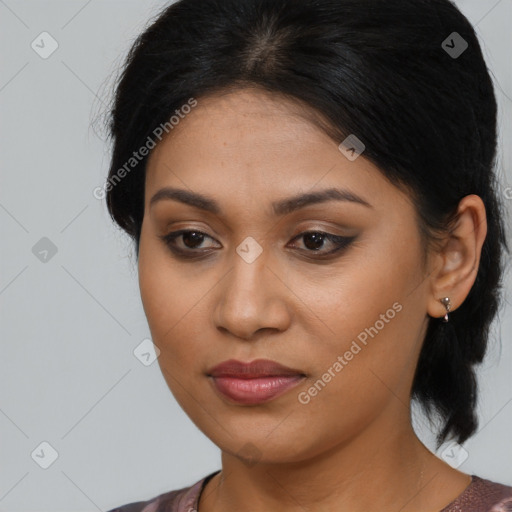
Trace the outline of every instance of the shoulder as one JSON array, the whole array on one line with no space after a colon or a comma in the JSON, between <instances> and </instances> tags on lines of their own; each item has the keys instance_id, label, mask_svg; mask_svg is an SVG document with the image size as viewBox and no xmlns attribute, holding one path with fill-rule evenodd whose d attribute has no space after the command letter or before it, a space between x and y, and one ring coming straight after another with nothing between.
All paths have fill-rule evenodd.
<instances>
[{"instance_id":1,"label":"shoulder","mask_svg":"<svg viewBox=\"0 0 512 512\"><path fill-rule=\"evenodd\" d=\"M175 505L182 495L190 489L189 487L181 489L170 491L157 496L145 501L140 501L122 505L107 512L160 512L165 503L165 511L174 512L179 510Z\"/></svg>"},{"instance_id":2,"label":"shoulder","mask_svg":"<svg viewBox=\"0 0 512 512\"><path fill-rule=\"evenodd\" d=\"M472 482L458 498L442 512L453 512L462 510L469 512L475 511L482 512L512 512L512 486L496 482L480 477L476 475L472 475Z\"/></svg>"},{"instance_id":3,"label":"shoulder","mask_svg":"<svg viewBox=\"0 0 512 512\"><path fill-rule=\"evenodd\" d=\"M489 512L508 512L512 511L512 486L506 485L483 478L477 477L479 484L476 490L480 489L481 494L482 504L488 508Z\"/></svg>"},{"instance_id":4,"label":"shoulder","mask_svg":"<svg viewBox=\"0 0 512 512\"><path fill-rule=\"evenodd\" d=\"M199 496L206 482L219 472L216 471L189 486L163 493L146 501L139 501L126 504L110 510L107 512L192 512L192 510L196 510Z\"/></svg>"}]
</instances>

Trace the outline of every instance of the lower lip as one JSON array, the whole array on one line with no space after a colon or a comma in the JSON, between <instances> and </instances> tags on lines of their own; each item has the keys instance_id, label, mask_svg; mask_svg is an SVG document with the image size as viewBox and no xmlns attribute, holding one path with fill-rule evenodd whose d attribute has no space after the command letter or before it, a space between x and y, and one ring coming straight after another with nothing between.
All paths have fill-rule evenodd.
<instances>
[{"instance_id":1,"label":"lower lip","mask_svg":"<svg viewBox=\"0 0 512 512\"><path fill-rule=\"evenodd\" d=\"M272 376L266 377L245 379L232 377L211 377L216 390L232 401L241 404L258 404L270 401L276 398L295 386L304 379L304 376L297 375L291 376Z\"/></svg>"}]
</instances>

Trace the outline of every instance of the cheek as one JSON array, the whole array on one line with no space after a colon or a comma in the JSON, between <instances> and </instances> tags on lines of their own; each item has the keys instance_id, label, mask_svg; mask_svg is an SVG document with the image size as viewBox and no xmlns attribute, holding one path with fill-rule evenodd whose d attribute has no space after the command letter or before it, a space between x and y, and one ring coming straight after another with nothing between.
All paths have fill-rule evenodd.
<instances>
[{"instance_id":1,"label":"cheek","mask_svg":"<svg viewBox=\"0 0 512 512\"><path fill-rule=\"evenodd\" d=\"M159 241L149 241L141 236L138 267L140 292L144 310L152 336L152 341L160 349L159 363L162 368L177 375L188 373L192 376L195 368L199 372L198 355L203 353L206 345L208 314L206 297L212 286L211 282L199 276L193 268L179 263L172 259L165 249L159 246Z\"/></svg>"},{"instance_id":2,"label":"cheek","mask_svg":"<svg viewBox=\"0 0 512 512\"><path fill-rule=\"evenodd\" d=\"M301 442L306 446L310 441L307 432L322 432L322 439L314 442L329 445L338 442L341 436L349 437L355 435L375 420L389 404L396 401L399 409L408 402L408 392L419 348L416 343L417 334L412 327L410 314L421 324L421 310L409 302L400 300L400 290L396 282L393 287L393 293L389 292L389 282L381 282L368 296L371 300L361 300L357 307L353 304L343 307L343 313L339 313L341 302L335 307L331 300L331 315L322 314L336 334L304 352L304 360L311 361L315 371L309 380L294 393L295 420L303 425L307 425Z\"/></svg>"},{"instance_id":3,"label":"cheek","mask_svg":"<svg viewBox=\"0 0 512 512\"><path fill-rule=\"evenodd\" d=\"M414 369L419 347L420 333L424 316L424 305L421 299L421 286L411 293L423 279L416 250L402 251L400 245L384 243L379 249L360 251L358 258L345 261L347 267L339 272L340 278L316 282L315 288L311 285L310 303L312 311L317 312L322 321L318 323L318 333L326 333L314 347L304 347L304 354L309 354L314 368L314 378L318 383L318 395L331 405L364 400L374 401L389 393L389 389L396 389ZM316 393L315 389L311 389L312 394Z\"/></svg>"},{"instance_id":4,"label":"cheek","mask_svg":"<svg viewBox=\"0 0 512 512\"><path fill-rule=\"evenodd\" d=\"M187 293L188 287L184 286L183 279L173 266L170 258L165 256L157 241L150 240L142 230L138 266L139 284L142 303L154 342L162 351L171 339L172 340L176 329L180 324L180 319L186 317L188 300Z\"/></svg>"},{"instance_id":5,"label":"cheek","mask_svg":"<svg viewBox=\"0 0 512 512\"><path fill-rule=\"evenodd\" d=\"M201 323L195 319L201 304L197 304L199 299L197 291L193 293L194 288L190 283L190 278L169 264L171 259L159 256L159 251L141 243L139 262L139 284L142 301L153 343L161 351L157 360L163 377L176 400L188 415L193 415L194 400L190 400L192 395L196 396L198 392L194 389L200 369L197 364L198 356L201 352L202 339L201 332Z\"/></svg>"},{"instance_id":6,"label":"cheek","mask_svg":"<svg viewBox=\"0 0 512 512\"><path fill-rule=\"evenodd\" d=\"M302 295L308 298L308 305L313 313L322 321L317 324L327 336L323 338L323 342L318 348L329 353L349 350L352 341L358 339L362 345L374 336L383 339L400 325L399 317L403 314L398 311L403 309L403 302L412 282L417 279L416 263L413 258L398 257L383 249L359 250L356 256L346 259L343 265L329 276L325 275L320 279L316 276L303 279L301 284L296 284Z\"/></svg>"},{"instance_id":7,"label":"cheek","mask_svg":"<svg viewBox=\"0 0 512 512\"><path fill-rule=\"evenodd\" d=\"M150 251L141 247L139 259L139 283L141 298L146 316L152 333L156 337L160 340L163 333L173 325L173 320L175 320L176 308L174 303L175 295L172 291L176 285L173 281L173 277L172 273L164 271L156 258L152 255Z\"/></svg>"}]
</instances>

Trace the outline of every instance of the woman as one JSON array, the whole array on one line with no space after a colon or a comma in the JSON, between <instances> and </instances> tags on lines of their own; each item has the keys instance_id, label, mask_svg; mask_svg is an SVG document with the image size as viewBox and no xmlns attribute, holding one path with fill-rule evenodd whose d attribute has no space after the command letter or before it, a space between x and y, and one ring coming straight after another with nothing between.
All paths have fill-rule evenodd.
<instances>
[{"instance_id":1,"label":"woman","mask_svg":"<svg viewBox=\"0 0 512 512\"><path fill-rule=\"evenodd\" d=\"M438 425L437 448L450 439L455 450L477 431L475 365L482 361L487 347L489 326L498 311L506 242L494 168L496 141L496 100L475 32L467 20L449 0L182 0L166 8L133 45L117 87L110 125L114 147L106 193L109 210L115 222L133 238L137 251L141 296L161 369L173 395L190 418L222 451L222 469L188 487L115 509L119 511L219 512L284 510L339 511L504 511L512 508L512 487L459 471L423 446L412 428L409 408L413 398Z\"/></svg>"}]
</instances>

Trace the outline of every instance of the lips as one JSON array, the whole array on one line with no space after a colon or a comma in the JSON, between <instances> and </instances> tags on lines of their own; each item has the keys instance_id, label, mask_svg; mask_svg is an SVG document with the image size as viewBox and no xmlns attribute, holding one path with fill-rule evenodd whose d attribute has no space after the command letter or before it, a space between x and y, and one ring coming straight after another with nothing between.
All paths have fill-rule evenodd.
<instances>
[{"instance_id":1,"label":"lips","mask_svg":"<svg viewBox=\"0 0 512 512\"><path fill-rule=\"evenodd\" d=\"M215 377L234 377L244 379L248 379L262 377L280 376L301 375L305 375L302 371L282 365L274 361L265 359L259 359L246 363L231 359L223 362L209 370L208 375Z\"/></svg>"},{"instance_id":2,"label":"lips","mask_svg":"<svg viewBox=\"0 0 512 512\"><path fill-rule=\"evenodd\" d=\"M221 396L236 404L254 405L270 401L276 398L295 386L305 378L305 374L300 370L282 365L274 361L263 359L259 359L248 363L232 360L226 361L210 369L207 374L210 378L215 389Z\"/></svg>"}]
</instances>

